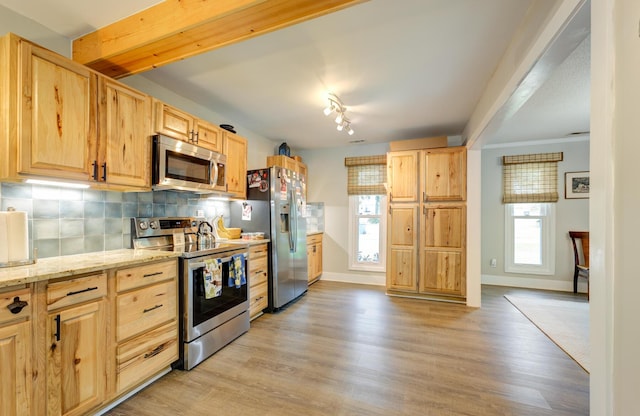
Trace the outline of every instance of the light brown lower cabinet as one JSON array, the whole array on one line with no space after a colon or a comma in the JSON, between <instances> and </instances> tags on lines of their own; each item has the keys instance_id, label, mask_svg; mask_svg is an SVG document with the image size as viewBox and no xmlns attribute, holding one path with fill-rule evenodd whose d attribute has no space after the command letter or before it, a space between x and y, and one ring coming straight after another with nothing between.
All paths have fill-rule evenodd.
<instances>
[{"instance_id":1,"label":"light brown lower cabinet","mask_svg":"<svg viewBox=\"0 0 640 416\"><path fill-rule=\"evenodd\" d=\"M32 352L31 319L31 307L30 290L23 288L0 294L0 415L17 416L26 416L31 414L32 386L32 363L31 356ZM6 307L17 302L27 302L20 310L13 313Z\"/></svg>"},{"instance_id":2,"label":"light brown lower cabinet","mask_svg":"<svg viewBox=\"0 0 640 416\"><path fill-rule=\"evenodd\" d=\"M47 346L46 365L46 381L47 415L83 415L103 403L106 395L106 375L105 356L108 338L104 335L105 321L105 299L100 299L92 302L50 313L47 322L47 333L51 339Z\"/></svg>"},{"instance_id":3,"label":"light brown lower cabinet","mask_svg":"<svg viewBox=\"0 0 640 416\"><path fill-rule=\"evenodd\" d=\"M390 206L388 218L387 293L391 294L436 297L453 301L462 301L466 293L465 252L466 230L466 208L464 204L422 204L422 210L418 204L397 203Z\"/></svg>"},{"instance_id":4,"label":"light brown lower cabinet","mask_svg":"<svg viewBox=\"0 0 640 416\"><path fill-rule=\"evenodd\" d=\"M120 394L141 383L178 359L177 282L177 271L175 260L117 270L115 274L117 293L115 301L116 317L116 393Z\"/></svg>"},{"instance_id":5,"label":"light brown lower cabinet","mask_svg":"<svg viewBox=\"0 0 640 416\"><path fill-rule=\"evenodd\" d=\"M17 416L67 416L92 414L166 370L178 357L177 259L171 259L142 265L35 283L30 286L23 285L15 288L0 289L0 415ZM14 305L22 305L18 311Z\"/></svg>"},{"instance_id":6,"label":"light brown lower cabinet","mask_svg":"<svg viewBox=\"0 0 640 416\"><path fill-rule=\"evenodd\" d=\"M323 260L322 253L322 245L323 233L318 233L307 236L307 250L308 272L308 283L310 284L318 281L323 271L322 264Z\"/></svg>"},{"instance_id":7,"label":"light brown lower cabinet","mask_svg":"<svg viewBox=\"0 0 640 416\"><path fill-rule=\"evenodd\" d=\"M249 307L250 319L254 319L261 315L264 309L268 307L268 243L251 245L249 252L249 293L250 303Z\"/></svg>"}]
</instances>

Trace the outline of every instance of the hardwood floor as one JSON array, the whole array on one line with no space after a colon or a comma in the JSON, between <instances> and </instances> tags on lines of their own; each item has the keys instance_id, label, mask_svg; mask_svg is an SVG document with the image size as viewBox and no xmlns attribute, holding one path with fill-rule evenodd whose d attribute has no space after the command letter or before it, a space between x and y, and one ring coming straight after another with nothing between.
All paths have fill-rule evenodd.
<instances>
[{"instance_id":1,"label":"hardwood floor","mask_svg":"<svg viewBox=\"0 0 640 416\"><path fill-rule=\"evenodd\" d=\"M385 296L383 287L321 281L310 287L306 295L280 313L265 315L252 322L251 330L189 372L175 370L106 414L113 416L204 415L445 415L589 415L589 375L541 332L502 296L506 293L518 293L524 290L490 286L482 288L482 308L476 309L454 304ZM550 292L525 291L543 296L555 296Z\"/></svg>"}]
</instances>

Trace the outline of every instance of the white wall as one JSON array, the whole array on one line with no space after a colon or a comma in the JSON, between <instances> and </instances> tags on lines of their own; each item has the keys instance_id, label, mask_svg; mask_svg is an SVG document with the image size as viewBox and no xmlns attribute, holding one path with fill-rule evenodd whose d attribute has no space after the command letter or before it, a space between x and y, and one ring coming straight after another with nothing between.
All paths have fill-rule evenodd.
<instances>
[{"instance_id":1,"label":"white wall","mask_svg":"<svg viewBox=\"0 0 640 416\"><path fill-rule=\"evenodd\" d=\"M564 182L565 172L589 171L589 142L584 138L562 143L504 147L483 149L482 154L482 209L481 270L483 283L510 286L569 291L573 290L573 253L568 230L589 230L589 199L564 199ZM556 258L554 275L537 275L508 273L504 271L505 240L504 236L505 212L502 202L502 156L548 152L563 152L563 161L558 163L558 189L560 197L556 205ZM579 290L586 292L586 283L580 278ZM497 268L490 267L491 258L497 259Z\"/></svg>"},{"instance_id":2,"label":"white wall","mask_svg":"<svg viewBox=\"0 0 640 416\"><path fill-rule=\"evenodd\" d=\"M343 163L345 157L387 154L389 148L387 143L370 145L356 145L337 148L309 150L299 152L308 168L308 202L324 202L325 212L325 230L323 244L323 280L346 281L381 285L385 285L385 273L354 271L348 270L348 217L349 205L347 191L347 170Z\"/></svg>"},{"instance_id":3,"label":"white wall","mask_svg":"<svg viewBox=\"0 0 640 416\"><path fill-rule=\"evenodd\" d=\"M71 56L71 41L65 37L58 34L36 22L12 11L0 5L0 36L10 32L14 33L39 45L54 51L62 55L69 57Z\"/></svg>"},{"instance_id":4,"label":"white wall","mask_svg":"<svg viewBox=\"0 0 640 416\"><path fill-rule=\"evenodd\" d=\"M591 344L592 357L591 388L591 415L638 415L638 389L640 330L637 319L640 315L640 281L637 264L640 229L640 190L638 186L640 145L640 119L637 99L640 94L640 38L638 32L640 4L637 0L592 0L592 52L591 145L592 199L590 220L591 232Z\"/></svg>"}]
</instances>

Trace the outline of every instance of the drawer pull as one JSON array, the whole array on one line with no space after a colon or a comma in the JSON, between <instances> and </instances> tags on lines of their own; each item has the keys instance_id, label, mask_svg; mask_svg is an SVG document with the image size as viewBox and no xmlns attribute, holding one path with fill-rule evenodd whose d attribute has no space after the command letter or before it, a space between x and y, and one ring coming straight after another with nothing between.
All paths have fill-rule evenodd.
<instances>
[{"instance_id":1,"label":"drawer pull","mask_svg":"<svg viewBox=\"0 0 640 416\"><path fill-rule=\"evenodd\" d=\"M71 296L87 292L91 291L96 290L99 288L97 287L91 287L79 291L69 292L68 291L67 296Z\"/></svg>"},{"instance_id":2,"label":"drawer pull","mask_svg":"<svg viewBox=\"0 0 640 416\"><path fill-rule=\"evenodd\" d=\"M158 272L146 274L143 275L143 278L151 277L154 276L161 275L164 273L160 271L161 272Z\"/></svg>"},{"instance_id":3,"label":"drawer pull","mask_svg":"<svg viewBox=\"0 0 640 416\"><path fill-rule=\"evenodd\" d=\"M164 349L164 344L162 344L157 347L150 352L145 354L144 357L145 359L150 358L157 355L163 351Z\"/></svg>"},{"instance_id":4,"label":"drawer pull","mask_svg":"<svg viewBox=\"0 0 640 416\"><path fill-rule=\"evenodd\" d=\"M162 304L158 304L160 305L156 305L153 307L146 309L143 310L143 313L147 313L154 310L162 307L164 305Z\"/></svg>"},{"instance_id":5,"label":"drawer pull","mask_svg":"<svg viewBox=\"0 0 640 416\"><path fill-rule=\"evenodd\" d=\"M29 305L26 301L21 301L19 297L14 297L13 301L14 302L6 306L12 314L16 314L20 313L23 308Z\"/></svg>"}]
</instances>

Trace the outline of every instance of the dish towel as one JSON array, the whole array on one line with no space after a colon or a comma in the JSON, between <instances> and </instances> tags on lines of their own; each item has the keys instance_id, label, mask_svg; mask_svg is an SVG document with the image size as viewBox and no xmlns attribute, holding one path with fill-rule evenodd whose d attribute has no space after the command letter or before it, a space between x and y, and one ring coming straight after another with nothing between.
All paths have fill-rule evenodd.
<instances>
[{"instance_id":1,"label":"dish towel","mask_svg":"<svg viewBox=\"0 0 640 416\"><path fill-rule=\"evenodd\" d=\"M232 256L232 260L229 266L229 277L228 286L233 287L239 288L246 283L245 268L245 256L242 254L237 254Z\"/></svg>"},{"instance_id":2,"label":"dish towel","mask_svg":"<svg viewBox=\"0 0 640 416\"><path fill-rule=\"evenodd\" d=\"M222 295L222 284L221 273L222 271L220 266L221 262L220 259L205 260L205 266L203 274L205 293L205 299L211 299Z\"/></svg>"}]
</instances>

